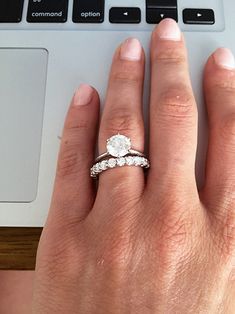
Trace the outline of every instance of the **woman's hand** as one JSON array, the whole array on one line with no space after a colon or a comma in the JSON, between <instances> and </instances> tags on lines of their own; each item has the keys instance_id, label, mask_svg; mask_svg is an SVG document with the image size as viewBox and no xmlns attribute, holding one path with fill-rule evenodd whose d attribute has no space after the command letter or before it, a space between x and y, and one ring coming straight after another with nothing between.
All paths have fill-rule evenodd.
<instances>
[{"instance_id":1,"label":"woman's hand","mask_svg":"<svg viewBox=\"0 0 235 314\"><path fill-rule=\"evenodd\" d=\"M89 173L94 157L99 114L99 98L97 92L84 84L75 94L65 123L51 208L38 250L33 302L33 314L61 313L66 314L79 313L83 314L150 313L195 313L234 313L235 279L235 162L235 63L232 55L227 49L219 49L208 60L205 71L205 94L209 117L210 134L205 186L198 192L195 180L195 159L197 144L197 109L189 77L187 55L184 40L176 23L172 20L166 19L157 27L152 36L151 55L150 143L150 155L151 167L145 179L144 173L140 167L120 167L106 171L100 175L97 192ZM144 151L144 126L142 112L142 99L145 56L139 42L135 39L129 39L118 48L114 57L104 110L99 131L99 154L106 150L106 140L117 133L123 134L131 138L134 149Z\"/></svg>"}]
</instances>

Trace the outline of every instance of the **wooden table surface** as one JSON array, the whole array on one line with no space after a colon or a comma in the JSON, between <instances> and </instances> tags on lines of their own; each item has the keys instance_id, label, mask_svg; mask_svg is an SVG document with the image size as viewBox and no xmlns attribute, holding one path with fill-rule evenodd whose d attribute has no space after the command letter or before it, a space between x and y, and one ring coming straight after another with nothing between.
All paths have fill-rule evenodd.
<instances>
[{"instance_id":1,"label":"wooden table surface","mask_svg":"<svg viewBox=\"0 0 235 314\"><path fill-rule=\"evenodd\" d=\"M0 228L0 270L35 270L35 265L36 255L39 239L43 228Z\"/></svg>"}]
</instances>

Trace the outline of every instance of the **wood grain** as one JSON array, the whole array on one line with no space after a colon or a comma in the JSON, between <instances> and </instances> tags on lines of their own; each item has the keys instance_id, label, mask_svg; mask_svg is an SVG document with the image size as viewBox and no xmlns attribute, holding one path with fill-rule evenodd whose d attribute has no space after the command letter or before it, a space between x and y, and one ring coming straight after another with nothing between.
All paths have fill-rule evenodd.
<instances>
[{"instance_id":1,"label":"wood grain","mask_svg":"<svg viewBox=\"0 0 235 314\"><path fill-rule=\"evenodd\" d=\"M34 270L35 268L36 255L38 244L42 230L42 228L0 228L0 270Z\"/></svg>"}]
</instances>

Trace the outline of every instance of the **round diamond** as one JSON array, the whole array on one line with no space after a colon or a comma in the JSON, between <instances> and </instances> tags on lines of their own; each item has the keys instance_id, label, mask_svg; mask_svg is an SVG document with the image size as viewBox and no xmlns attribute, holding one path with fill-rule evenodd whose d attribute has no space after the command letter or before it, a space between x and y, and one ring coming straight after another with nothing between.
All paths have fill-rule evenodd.
<instances>
[{"instance_id":1,"label":"round diamond","mask_svg":"<svg viewBox=\"0 0 235 314\"><path fill-rule=\"evenodd\" d=\"M113 158L112 158L108 160L108 167L113 168L116 166L116 160Z\"/></svg>"},{"instance_id":2,"label":"round diamond","mask_svg":"<svg viewBox=\"0 0 235 314\"><path fill-rule=\"evenodd\" d=\"M99 163L97 163L94 167L94 172L99 173L101 171L100 168Z\"/></svg>"},{"instance_id":3,"label":"round diamond","mask_svg":"<svg viewBox=\"0 0 235 314\"><path fill-rule=\"evenodd\" d=\"M101 162L100 165L100 169L104 171L107 170L108 166L107 161L105 160Z\"/></svg>"},{"instance_id":4,"label":"round diamond","mask_svg":"<svg viewBox=\"0 0 235 314\"><path fill-rule=\"evenodd\" d=\"M137 166L141 166L142 162L142 158L140 157L135 157L134 160L134 164Z\"/></svg>"},{"instance_id":5,"label":"round diamond","mask_svg":"<svg viewBox=\"0 0 235 314\"><path fill-rule=\"evenodd\" d=\"M128 154L130 149L131 149L131 140L127 137L123 135L118 134L110 138L107 142L107 150L110 155L114 157L122 157Z\"/></svg>"},{"instance_id":6,"label":"round diamond","mask_svg":"<svg viewBox=\"0 0 235 314\"><path fill-rule=\"evenodd\" d=\"M126 163L129 167L130 166L134 165L134 161L133 157L129 156L127 157L126 158Z\"/></svg>"},{"instance_id":7,"label":"round diamond","mask_svg":"<svg viewBox=\"0 0 235 314\"><path fill-rule=\"evenodd\" d=\"M143 167L148 168L149 167L149 163L147 159L145 157L143 160Z\"/></svg>"},{"instance_id":8,"label":"round diamond","mask_svg":"<svg viewBox=\"0 0 235 314\"><path fill-rule=\"evenodd\" d=\"M125 165L126 163L126 162L125 158L121 157L123 158L119 158L117 161L117 165L120 166L120 167Z\"/></svg>"},{"instance_id":9,"label":"round diamond","mask_svg":"<svg viewBox=\"0 0 235 314\"><path fill-rule=\"evenodd\" d=\"M147 162L146 158L143 158L142 163L144 168L145 167L146 167L148 163Z\"/></svg>"},{"instance_id":10,"label":"round diamond","mask_svg":"<svg viewBox=\"0 0 235 314\"><path fill-rule=\"evenodd\" d=\"M99 168L98 164L96 164L93 166L93 170L96 174L99 170Z\"/></svg>"}]
</instances>

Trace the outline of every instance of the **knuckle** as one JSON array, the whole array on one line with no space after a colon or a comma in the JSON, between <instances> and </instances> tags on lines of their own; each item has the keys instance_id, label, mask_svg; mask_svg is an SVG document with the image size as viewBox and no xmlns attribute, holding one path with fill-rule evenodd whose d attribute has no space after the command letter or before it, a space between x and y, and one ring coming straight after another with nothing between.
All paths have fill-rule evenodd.
<instances>
[{"instance_id":1,"label":"knuckle","mask_svg":"<svg viewBox=\"0 0 235 314\"><path fill-rule=\"evenodd\" d=\"M75 134L82 131L87 131L87 129L89 129L90 124L88 120L89 119L84 118L82 119L78 117L77 112L75 115L71 109L71 113L65 122L65 128L64 132L68 134L68 135ZM75 110L77 109L72 109Z\"/></svg>"},{"instance_id":2,"label":"knuckle","mask_svg":"<svg viewBox=\"0 0 235 314\"><path fill-rule=\"evenodd\" d=\"M213 91L216 90L219 92L228 94L232 94L233 97L235 93L235 81L234 77L229 77L222 75L224 76L218 75L214 75L209 81L209 87L211 87Z\"/></svg>"},{"instance_id":3,"label":"knuckle","mask_svg":"<svg viewBox=\"0 0 235 314\"><path fill-rule=\"evenodd\" d=\"M185 214L186 208L185 209L182 204L174 207L171 206L170 212L167 208L162 208L162 211L157 214L158 217L154 217L155 223L151 225L155 229L151 230L150 229L152 242L154 243L154 250L161 259L161 266L163 270L169 271L169 270L184 266L192 257L195 251L196 246L199 244L199 240L193 236L193 224L192 219L189 215Z\"/></svg>"},{"instance_id":4,"label":"knuckle","mask_svg":"<svg viewBox=\"0 0 235 314\"><path fill-rule=\"evenodd\" d=\"M186 56L184 52L181 48L170 47L165 47L165 49L161 50L160 51L156 49L156 51L153 56L153 60L158 63L159 62L166 64L176 64L181 65L186 64L187 61Z\"/></svg>"},{"instance_id":5,"label":"knuckle","mask_svg":"<svg viewBox=\"0 0 235 314\"><path fill-rule=\"evenodd\" d=\"M141 125L141 120L134 114L130 111L122 110L122 108L117 109L119 110L112 110L109 115L106 119L105 123L105 131L111 134L115 134L119 132L123 132L127 134L134 133L132 132L136 133L140 129Z\"/></svg>"},{"instance_id":6,"label":"knuckle","mask_svg":"<svg viewBox=\"0 0 235 314\"><path fill-rule=\"evenodd\" d=\"M158 226L159 224L160 242L160 246L167 246L168 248L175 247L175 245L183 247L187 242L189 226L189 222L185 219L182 219L182 217L176 217L179 215L175 214L177 215L172 214L171 216L159 217Z\"/></svg>"},{"instance_id":7,"label":"knuckle","mask_svg":"<svg viewBox=\"0 0 235 314\"><path fill-rule=\"evenodd\" d=\"M162 201L161 209L157 214L155 219L157 227L156 233L157 231L159 241L158 246L164 250L168 251L175 252L175 250L181 250L185 251L190 248L191 250L191 245L192 235L194 231L195 220L200 221L200 216L199 205L195 199L194 206L192 203L188 209L188 202L185 203L180 200L175 199L169 200ZM198 216L195 214L198 213Z\"/></svg>"},{"instance_id":8,"label":"knuckle","mask_svg":"<svg viewBox=\"0 0 235 314\"><path fill-rule=\"evenodd\" d=\"M78 154L74 146L69 146L71 147L65 147L61 150L60 155L58 162L57 169L57 176L60 178L62 178L75 174L77 169L78 159ZM65 143L64 145L69 145Z\"/></svg>"},{"instance_id":9,"label":"knuckle","mask_svg":"<svg viewBox=\"0 0 235 314\"><path fill-rule=\"evenodd\" d=\"M196 111L195 109L194 98L192 92L189 88L184 85L179 85L177 86L169 87L160 94L159 99L158 114L159 114L165 118L181 119L182 118L183 119L187 117L189 118L195 115Z\"/></svg>"},{"instance_id":10,"label":"knuckle","mask_svg":"<svg viewBox=\"0 0 235 314\"><path fill-rule=\"evenodd\" d=\"M57 177L60 178L64 178L66 177L75 175L76 176L80 165L85 163L83 162L87 160L88 155L87 152L87 148L82 151L77 148L81 146L79 139L79 138L70 139L68 136L67 139L63 141L60 152L58 160L57 169ZM80 170L81 171L82 167Z\"/></svg>"},{"instance_id":11,"label":"knuckle","mask_svg":"<svg viewBox=\"0 0 235 314\"><path fill-rule=\"evenodd\" d=\"M131 67L125 66L125 68L122 68L113 72L111 77L111 81L123 85L132 85L138 83L142 80L142 73L135 68Z\"/></svg>"},{"instance_id":12,"label":"knuckle","mask_svg":"<svg viewBox=\"0 0 235 314\"><path fill-rule=\"evenodd\" d=\"M78 167L82 162L82 161L87 160L87 149L79 150L78 148L82 145L81 141L83 136L87 133L89 126L87 120L81 121L77 121L73 119L68 119L65 124L64 133L61 144L61 147L57 167L57 176L63 178L72 175L76 175Z\"/></svg>"}]
</instances>

